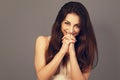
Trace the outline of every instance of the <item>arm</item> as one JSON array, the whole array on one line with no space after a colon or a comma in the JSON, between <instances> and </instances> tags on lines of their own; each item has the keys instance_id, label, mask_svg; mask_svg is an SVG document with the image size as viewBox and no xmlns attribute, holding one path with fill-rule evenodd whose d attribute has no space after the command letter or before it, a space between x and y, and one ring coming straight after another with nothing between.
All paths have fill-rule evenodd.
<instances>
[{"instance_id":1,"label":"arm","mask_svg":"<svg viewBox=\"0 0 120 80\"><path fill-rule=\"evenodd\" d=\"M71 72L71 76L72 80L88 80L90 73L90 69L89 72L85 73L82 73L79 67L75 53L74 46L74 44L72 42L69 47L70 52L69 56L70 54L70 66L71 70L70 68Z\"/></svg>"},{"instance_id":2,"label":"arm","mask_svg":"<svg viewBox=\"0 0 120 80\"><path fill-rule=\"evenodd\" d=\"M60 50L49 64L46 64L45 53L47 49L48 45L46 45L48 41L46 41L45 37L41 37L43 36L39 37L36 41L35 54L35 66L36 72L38 79L39 80L48 80L56 71L59 65L65 54L67 50L67 48L66 50L67 46L66 47L64 43Z\"/></svg>"},{"instance_id":3,"label":"arm","mask_svg":"<svg viewBox=\"0 0 120 80\"><path fill-rule=\"evenodd\" d=\"M90 70L86 73L82 73L79 67L79 65L77 61L76 55L74 54L76 54L75 51L74 44L76 40L74 36L69 34L63 37L63 39L73 40L72 41L71 43L70 43L68 51L70 56L70 66L71 76L72 80L88 80L88 76L89 78L91 68L88 69Z\"/></svg>"}]
</instances>

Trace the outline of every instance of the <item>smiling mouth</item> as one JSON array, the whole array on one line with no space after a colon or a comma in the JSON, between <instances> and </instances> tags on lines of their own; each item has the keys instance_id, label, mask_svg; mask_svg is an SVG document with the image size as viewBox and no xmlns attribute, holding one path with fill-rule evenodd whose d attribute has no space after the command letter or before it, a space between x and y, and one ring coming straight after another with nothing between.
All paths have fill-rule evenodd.
<instances>
[{"instance_id":1,"label":"smiling mouth","mask_svg":"<svg viewBox=\"0 0 120 80\"><path fill-rule=\"evenodd\" d=\"M64 30L66 34L73 34L71 35L75 36L78 34L76 32L70 33L68 33L68 32Z\"/></svg>"}]
</instances>

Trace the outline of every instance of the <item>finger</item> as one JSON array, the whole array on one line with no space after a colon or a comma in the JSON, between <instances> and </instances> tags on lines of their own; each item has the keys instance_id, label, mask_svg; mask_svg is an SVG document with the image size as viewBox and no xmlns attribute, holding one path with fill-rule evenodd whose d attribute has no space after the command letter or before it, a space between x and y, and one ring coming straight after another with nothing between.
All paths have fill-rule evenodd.
<instances>
[{"instance_id":1,"label":"finger","mask_svg":"<svg viewBox=\"0 0 120 80\"><path fill-rule=\"evenodd\" d=\"M77 41L73 40L69 40L69 43L75 43Z\"/></svg>"},{"instance_id":2,"label":"finger","mask_svg":"<svg viewBox=\"0 0 120 80\"><path fill-rule=\"evenodd\" d=\"M66 38L69 39L70 39L70 34L68 34L64 36L63 35L62 40Z\"/></svg>"},{"instance_id":3,"label":"finger","mask_svg":"<svg viewBox=\"0 0 120 80\"><path fill-rule=\"evenodd\" d=\"M71 40L73 41L69 41L75 43L76 42L76 38L71 34L67 35L66 35L61 39L63 40L67 40L67 41ZM69 43L69 42L68 41L68 43Z\"/></svg>"},{"instance_id":4,"label":"finger","mask_svg":"<svg viewBox=\"0 0 120 80\"><path fill-rule=\"evenodd\" d=\"M71 36L70 36L72 40L76 41L76 39L71 33Z\"/></svg>"},{"instance_id":5,"label":"finger","mask_svg":"<svg viewBox=\"0 0 120 80\"><path fill-rule=\"evenodd\" d=\"M66 34L68 35L63 36L62 40L62 44L64 42L70 44L71 43L75 43L76 42L76 38L71 34Z\"/></svg>"}]
</instances>

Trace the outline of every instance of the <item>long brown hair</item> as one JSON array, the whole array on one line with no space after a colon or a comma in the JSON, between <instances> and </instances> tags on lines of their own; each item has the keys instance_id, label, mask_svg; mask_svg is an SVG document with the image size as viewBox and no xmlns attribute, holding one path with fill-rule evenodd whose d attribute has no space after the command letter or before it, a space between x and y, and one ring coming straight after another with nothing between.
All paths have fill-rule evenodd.
<instances>
[{"instance_id":1,"label":"long brown hair","mask_svg":"<svg viewBox=\"0 0 120 80\"><path fill-rule=\"evenodd\" d=\"M68 13L73 13L77 14L80 18L81 19L80 32L76 37L77 40L75 44L75 48L77 60L80 68L82 72L86 72L89 66L91 66L94 67L95 65L93 66L93 64L96 56L96 63L97 65L98 57L98 52L96 40L93 29L90 19L88 12L84 6L79 2L69 2L65 4L60 10L58 14L52 29L51 39L49 45L48 49L46 53L46 62L49 63L60 49L62 45L62 41L61 40L63 36L63 33L61 31L61 24L63 20L64 20ZM63 60L64 63L66 63L67 56L65 56Z\"/></svg>"}]
</instances>

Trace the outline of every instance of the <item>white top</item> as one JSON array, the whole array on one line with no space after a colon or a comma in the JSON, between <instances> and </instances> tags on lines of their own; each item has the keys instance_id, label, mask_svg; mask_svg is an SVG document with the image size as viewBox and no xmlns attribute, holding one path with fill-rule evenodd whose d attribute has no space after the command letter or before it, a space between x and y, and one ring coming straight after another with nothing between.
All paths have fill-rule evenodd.
<instances>
[{"instance_id":1,"label":"white top","mask_svg":"<svg viewBox=\"0 0 120 80\"><path fill-rule=\"evenodd\" d=\"M60 71L59 74L55 75L53 78L53 80L71 80L70 77L70 61L68 59L67 64L67 66L63 66L61 63L60 67Z\"/></svg>"}]
</instances>

